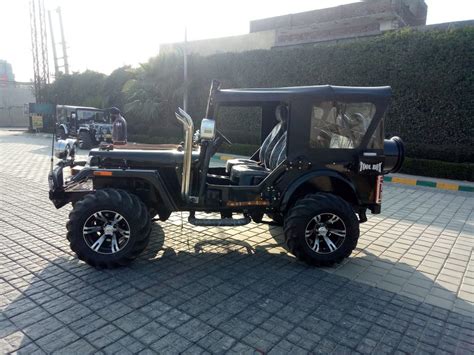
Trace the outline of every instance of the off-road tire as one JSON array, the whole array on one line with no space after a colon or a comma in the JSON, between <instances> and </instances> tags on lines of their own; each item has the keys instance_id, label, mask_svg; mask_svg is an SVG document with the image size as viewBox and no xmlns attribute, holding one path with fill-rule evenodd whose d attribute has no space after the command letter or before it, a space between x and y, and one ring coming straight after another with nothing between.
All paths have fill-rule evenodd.
<instances>
[{"instance_id":1,"label":"off-road tire","mask_svg":"<svg viewBox=\"0 0 474 355\"><path fill-rule=\"evenodd\" d=\"M67 238L70 243L71 250L76 253L79 259L84 261L90 265L99 268L112 268L127 265L137 257L146 247L149 241L151 229L151 223L147 208L143 202L135 195L123 190L106 188L99 190L94 193L89 194L75 204L73 209L69 215L69 220L66 226L68 231ZM100 211L113 211L123 216L130 228L130 235L128 241L122 249L112 254L103 254L91 249L87 244L84 237L83 229L86 222L93 214Z\"/></svg>"},{"instance_id":2,"label":"off-road tire","mask_svg":"<svg viewBox=\"0 0 474 355\"><path fill-rule=\"evenodd\" d=\"M61 126L57 128L56 134L59 139L64 140L67 138L67 135L65 130L64 127Z\"/></svg>"},{"instance_id":3,"label":"off-road tire","mask_svg":"<svg viewBox=\"0 0 474 355\"><path fill-rule=\"evenodd\" d=\"M93 144L92 139L88 131L81 131L79 134L79 148L81 149L88 150L92 148Z\"/></svg>"},{"instance_id":4,"label":"off-road tire","mask_svg":"<svg viewBox=\"0 0 474 355\"><path fill-rule=\"evenodd\" d=\"M335 195L327 193L314 193L306 196L297 201L287 214L285 219L284 228L285 237L287 246L290 252L300 260L308 264L316 266L329 266L340 262L345 258L349 256L356 247L359 236L359 222L351 206L343 199ZM324 254L318 253L312 250L306 241L305 232L307 226L313 218L320 214L332 214L336 215L344 222L346 230L346 236L342 243L335 251Z\"/></svg>"}]
</instances>

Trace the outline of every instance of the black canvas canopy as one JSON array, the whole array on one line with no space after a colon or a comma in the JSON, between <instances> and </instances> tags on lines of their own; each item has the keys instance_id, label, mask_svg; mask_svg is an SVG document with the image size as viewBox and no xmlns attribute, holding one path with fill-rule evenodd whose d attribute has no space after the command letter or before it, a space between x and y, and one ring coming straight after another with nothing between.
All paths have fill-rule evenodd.
<instances>
[{"instance_id":1,"label":"black canvas canopy","mask_svg":"<svg viewBox=\"0 0 474 355\"><path fill-rule=\"evenodd\" d=\"M213 94L213 99L214 103L225 103L240 102L238 103L253 102L290 101L294 99L303 98L322 100L357 101L366 101L375 103L378 101L387 101L391 95L391 89L389 86L375 87L356 87L324 85L318 86L283 87L275 88L252 88L216 90Z\"/></svg>"}]
</instances>

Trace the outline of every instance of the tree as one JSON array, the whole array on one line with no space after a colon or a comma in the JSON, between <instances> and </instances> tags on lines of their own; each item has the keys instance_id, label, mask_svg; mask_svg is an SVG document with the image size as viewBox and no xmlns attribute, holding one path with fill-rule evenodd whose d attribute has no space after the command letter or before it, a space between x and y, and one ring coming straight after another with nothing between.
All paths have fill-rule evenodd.
<instances>
[{"instance_id":1,"label":"tree","mask_svg":"<svg viewBox=\"0 0 474 355\"><path fill-rule=\"evenodd\" d=\"M123 110L126 102L123 88L126 83L136 77L136 71L129 66L125 66L115 70L106 78L104 86L104 104L108 107L114 106L119 108L119 109Z\"/></svg>"},{"instance_id":2,"label":"tree","mask_svg":"<svg viewBox=\"0 0 474 355\"><path fill-rule=\"evenodd\" d=\"M56 102L58 104L84 106L103 107L104 101L104 86L106 75L88 70L82 73L74 73L71 75L61 75L51 84L46 87L46 99L50 102Z\"/></svg>"}]
</instances>

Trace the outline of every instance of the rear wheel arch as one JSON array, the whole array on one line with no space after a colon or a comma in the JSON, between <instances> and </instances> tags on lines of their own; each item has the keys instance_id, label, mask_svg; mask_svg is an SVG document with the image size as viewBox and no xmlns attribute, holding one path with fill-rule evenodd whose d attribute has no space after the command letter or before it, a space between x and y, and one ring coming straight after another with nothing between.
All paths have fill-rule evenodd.
<instances>
[{"instance_id":1,"label":"rear wheel arch","mask_svg":"<svg viewBox=\"0 0 474 355\"><path fill-rule=\"evenodd\" d=\"M322 171L318 172L307 174L298 179L286 189L279 209L283 212L288 211L298 199L308 194L322 192L331 193L340 197L355 207L360 204L355 187L351 182L336 172L332 171Z\"/></svg>"}]
</instances>

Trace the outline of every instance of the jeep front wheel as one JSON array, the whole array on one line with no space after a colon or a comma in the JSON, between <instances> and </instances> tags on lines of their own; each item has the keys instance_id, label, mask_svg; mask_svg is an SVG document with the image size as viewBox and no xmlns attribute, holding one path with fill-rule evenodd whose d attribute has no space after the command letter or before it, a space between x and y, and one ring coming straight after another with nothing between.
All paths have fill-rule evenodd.
<instances>
[{"instance_id":1,"label":"jeep front wheel","mask_svg":"<svg viewBox=\"0 0 474 355\"><path fill-rule=\"evenodd\" d=\"M106 268L112 268L129 264L134 259L144 250L148 243L151 229L150 220L146 206L138 197L123 190L115 189L102 189L93 194L86 195L83 199L76 203L69 216L67 237L70 243L71 250L75 252L78 258L95 267Z\"/></svg>"},{"instance_id":2,"label":"jeep front wheel","mask_svg":"<svg viewBox=\"0 0 474 355\"><path fill-rule=\"evenodd\" d=\"M349 256L356 246L359 236L359 222L352 208L346 201L339 197L328 193L317 193L308 195L296 202L286 216L284 227L286 241L288 248L298 259L315 266L327 266L340 262L345 258Z\"/></svg>"}]
</instances>

